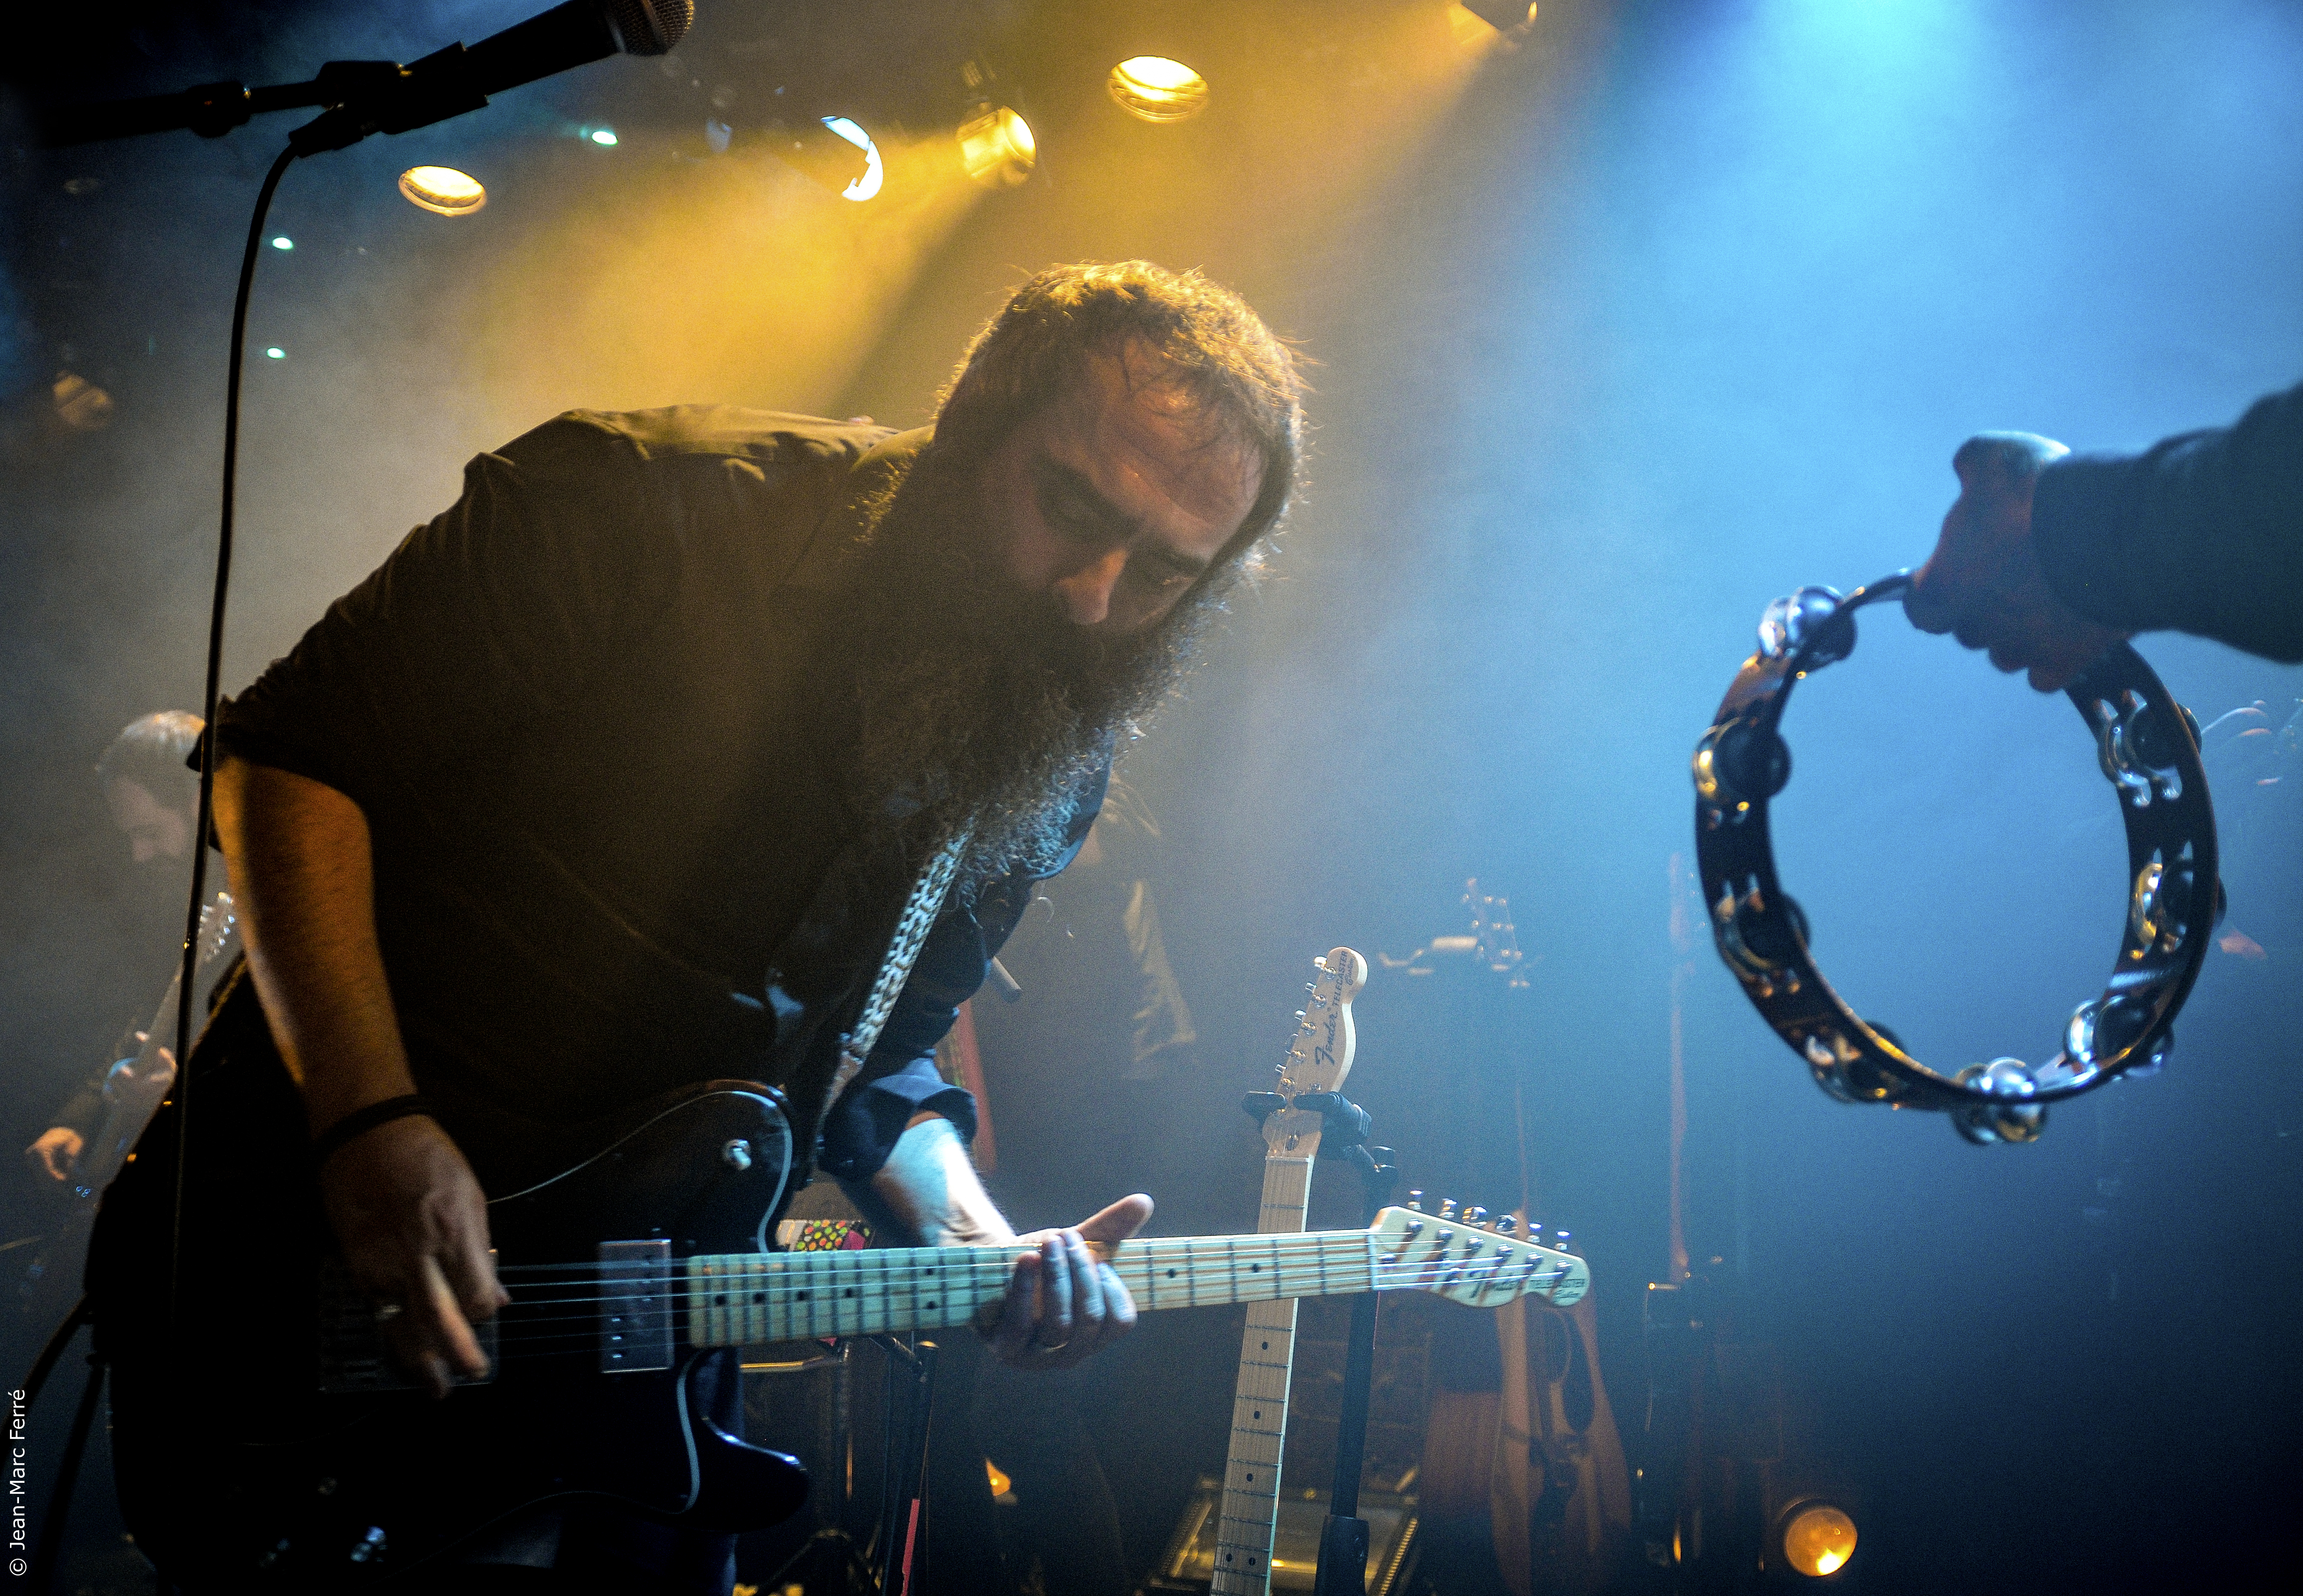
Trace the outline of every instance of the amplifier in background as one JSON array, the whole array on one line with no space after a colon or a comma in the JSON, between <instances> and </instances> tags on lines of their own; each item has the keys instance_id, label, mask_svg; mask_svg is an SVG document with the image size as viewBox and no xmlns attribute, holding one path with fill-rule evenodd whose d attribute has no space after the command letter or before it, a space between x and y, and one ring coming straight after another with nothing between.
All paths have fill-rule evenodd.
<instances>
[{"instance_id":1,"label":"amplifier in background","mask_svg":"<svg viewBox=\"0 0 2303 1596\"><path fill-rule=\"evenodd\" d=\"M1211 1585L1222 1483L1219 1478L1202 1475L1156 1569L1140 1589L1140 1596L1160 1593L1206 1592ZM1362 1490L1358 1514L1369 1525L1370 1553L1365 1573L1367 1596L1405 1596L1418 1553L1416 1498ZM1329 1509L1329 1493L1323 1490L1286 1490L1277 1504L1275 1540L1270 1566L1271 1588L1276 1591L1311 1591L1314 1583L1320 1535Z\"/></svg>"}]
</instances>

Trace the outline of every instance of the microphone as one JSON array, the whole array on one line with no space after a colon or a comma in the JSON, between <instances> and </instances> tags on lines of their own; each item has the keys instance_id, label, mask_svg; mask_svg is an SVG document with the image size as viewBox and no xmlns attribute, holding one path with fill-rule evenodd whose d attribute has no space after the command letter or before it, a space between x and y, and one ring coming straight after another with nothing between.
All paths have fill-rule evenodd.
<instances>
[{"instance_id":1,"label":"microphone","mask_svg":"<svg viewBox=\"0 0 2303 1596\"><path fill-rule=\"evenodd\" d=\"M339 75L340 96L330 96L331 110L291 135L290 143L301 156L348 147L374 132L401 133L485 106L489 96L620 52L642 56L665 55L682 38L694 20L694 0L566 0L563 4L486 38L468 49L459 42L405 67L387 63L330 63L361 70ZM329 88L329 68L324 67L317 83Z\"/></svg>"},{"instance_id":2,"label":"microphone","mask_svg":"<svg viewBox=\"0 0 2303 1596\"><path fill-rule=\"evenodd\" d=\"M467 48L458 43L405 67L394 62L331 62L308 83L249 89L235 81L203 85L177 94L50 108L40 118L50 147L183 128L214 139L246 123L253 114L315 106L332 108L291 137L301 156L346 147L374 132L400 133L484 106L489 96L620 52L642 56L667 54L693 22L694 0L568 0Z\"/></svg>"}]
</instances>

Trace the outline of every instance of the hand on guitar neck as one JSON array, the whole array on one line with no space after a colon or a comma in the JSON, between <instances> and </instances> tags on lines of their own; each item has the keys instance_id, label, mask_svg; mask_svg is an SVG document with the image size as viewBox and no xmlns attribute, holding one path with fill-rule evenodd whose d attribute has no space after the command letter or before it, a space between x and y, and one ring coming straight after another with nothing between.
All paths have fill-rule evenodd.
<instances>
[{"instance_id":1,"label":"hand on guitar neck","mask_svg":"<svg viewBox=\"0 0 2303 1596\"><path fill-rule=\"evenodd\" d=\"M1048 1370L1071 1367L1126 1335L1138 1317L1133 1297L1098 1249L1130 1238L1150 1219L1153 1205L1150 1196L1137 1194L1120 1199L1074 1228L1039 1231L1017 1239L1035 1250L1020 1255L988 1339L1004 1363L1024 1369Z\"/></svg>"},{"instance_id":2,"label":"hand on guitar neck","mask_svg":"<svg viewBox=\"0 0 2303 1596\"><path fill-rule=\"evenodd\" d=\"M1004 1297L983 1314L978 1328L1001 1361L1019 1369L1046 1371L1072 1367L1127 1333L1137 1319L1134 1299L1106 1262L1111 1247L1135 1235L1153 1213L1152 1200L1141 1193L1122 1198L1076 1227L1016 1235L981 1184L965 1144L949 1122L931 1111L914 1118L870 1186L867 1201L899 1228L932 1246L1014 1246L1019 1250Z\"/></svg>"}]
</instances>

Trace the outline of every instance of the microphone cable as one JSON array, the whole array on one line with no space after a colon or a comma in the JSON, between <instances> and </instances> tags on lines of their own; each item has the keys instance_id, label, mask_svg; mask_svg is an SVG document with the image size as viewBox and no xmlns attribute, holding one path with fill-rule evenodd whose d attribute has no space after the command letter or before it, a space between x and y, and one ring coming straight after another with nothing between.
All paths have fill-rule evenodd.
<instances>
[{"instance_id":1,"label":"microphone cable","mask_svg":"<svg viewBox=\"0 0 2303 1596\"><path fill-rule=\"evenodd\" d=\"M182 1224L189 1153L191 1026L209 852L213 832L214 782L217 762L216 718L234 534L237 461L248 316L254 277L268 211L280 182L299 153L292 145L283 148L263 180L253 211L235 293L229 349L219 529L206 662L192 882L181 958L175 1028L175 1081L173 1088L178 1119L170 1244L169 1318L173 1338L181 1326Z\"/></svg>"}]
</instances>

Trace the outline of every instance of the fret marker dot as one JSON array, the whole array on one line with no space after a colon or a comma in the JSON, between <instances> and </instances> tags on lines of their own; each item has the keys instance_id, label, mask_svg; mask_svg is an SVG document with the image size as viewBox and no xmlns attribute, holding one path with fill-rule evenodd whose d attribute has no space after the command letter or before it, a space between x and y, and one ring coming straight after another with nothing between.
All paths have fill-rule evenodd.
<instances>
[{"instance_id":1,"label":"fret marker dot","mask_svg":"<svg viewBox=\"0 0 2303 1596\"><path fill-rule=\"evenodd\" d=\"M1268 1340L1261 1343L1261 1349L1268 1350L1270 1345Z\"/></svg>"},{"instance_id":2,"label":"fret marker dot","mask_svg":"<svg viewBox=\"0 0 2303 1596\"><path fill-rule=\"evenodd\" d=\"M1177 1272L1177 1269L1169 1268L1167 1272L1168 1278L1175 1278Z\"/></svg>"}]
</instances>

